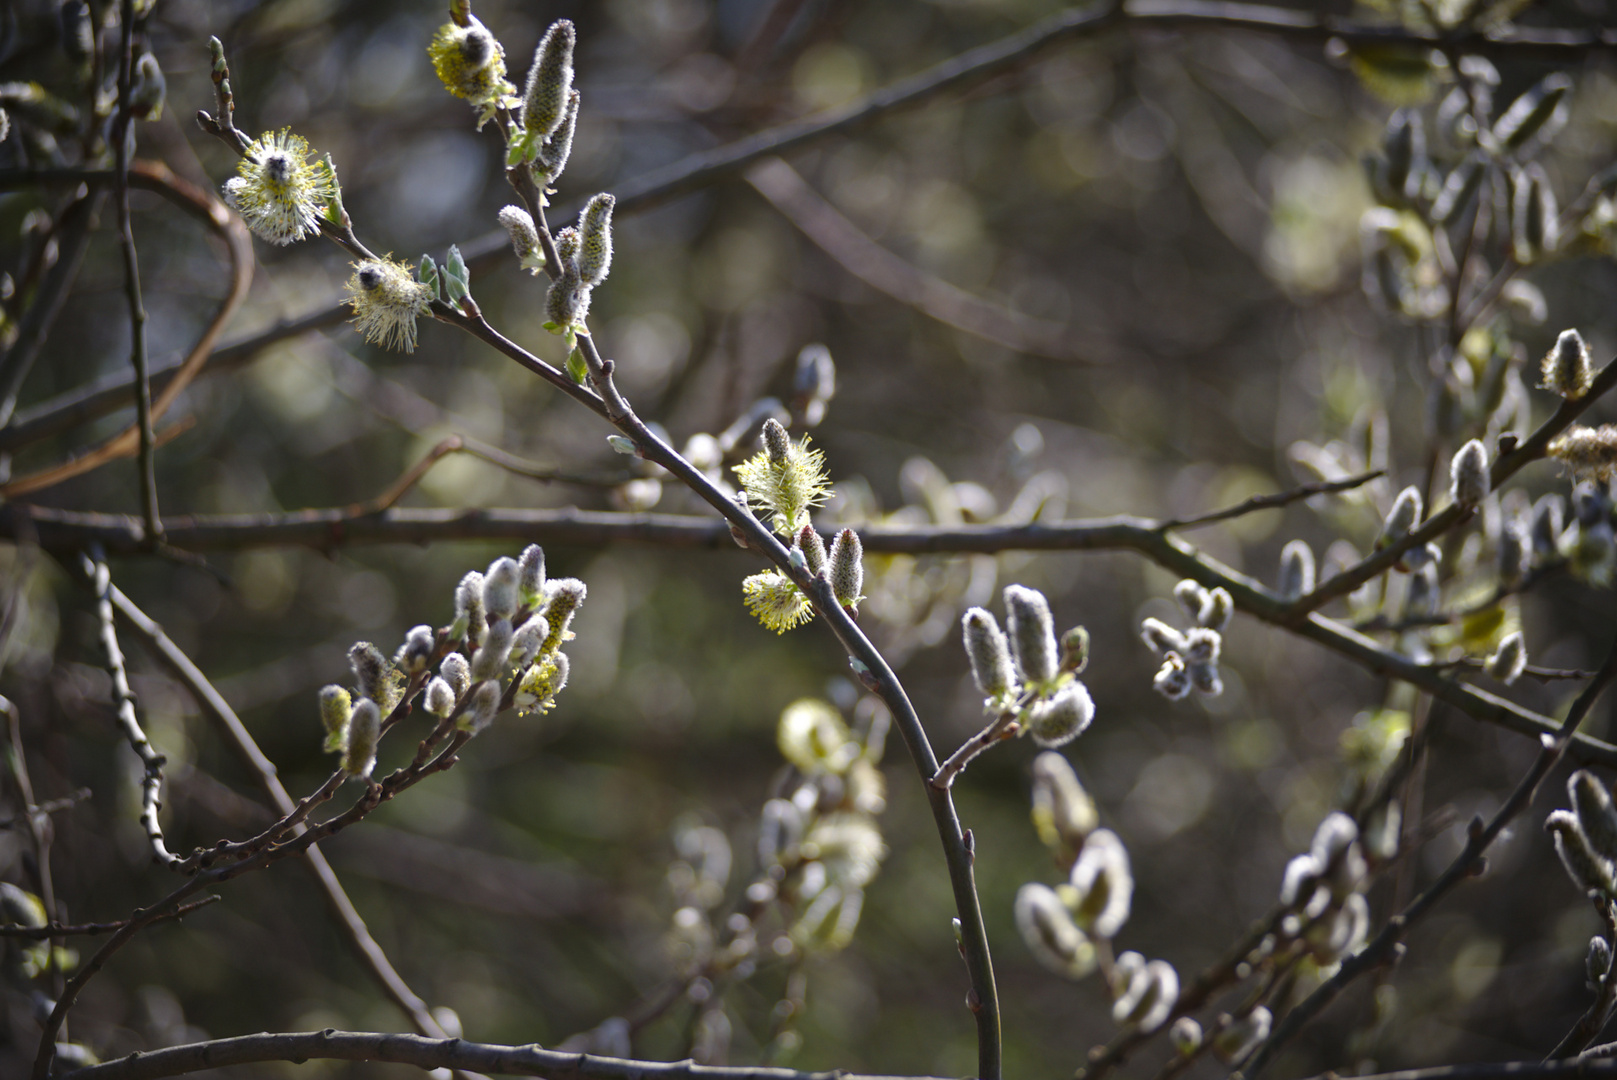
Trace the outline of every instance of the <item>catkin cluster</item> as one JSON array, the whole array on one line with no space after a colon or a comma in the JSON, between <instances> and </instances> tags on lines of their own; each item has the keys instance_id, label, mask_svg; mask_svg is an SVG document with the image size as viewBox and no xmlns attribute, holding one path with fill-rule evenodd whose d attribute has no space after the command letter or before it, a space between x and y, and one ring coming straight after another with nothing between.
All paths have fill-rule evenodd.
<instances>
[{"instance_id":1,"label":"catkin cluster","mask_svg":"<svg viewBox=\"0 0 1617 1080\"><path fill-rule=\"evenodd\" d=\"M1047 600L1041 592L1018 584L1004 589L1006 627L1003 632L991 612L979 607L969 608L962 616L963 643L976 685L985 696L984 711L1000 715L1014 713L1017 733L1029 733L1037 744L1050 748L1066 743L1085 731L1094 718L1095 706L1087 687L1077 677L1088 663L1089 633L1081 626L1071 628L1058 639Z\"/></svg>"},{"instance_id":2,"label":"catkin cluster","mask_svg":"<svg viewBox=\"0 0 1617 1080\"><path fill-rule=\"evenodd\" d=\"M1181 700L1193 690L1209 696L1217 696L1224 690L1219 668L1223 631L1233 614L1233 602L1229 593L1221 587L1210 590L1187 578L1174 588L1175 599L1196 625L1183 632L1152 616L1142 622L1141 635L1146 644L1164 660L1153 681L1154 688L1171 700Z\"/></svg>"}]
</instances>

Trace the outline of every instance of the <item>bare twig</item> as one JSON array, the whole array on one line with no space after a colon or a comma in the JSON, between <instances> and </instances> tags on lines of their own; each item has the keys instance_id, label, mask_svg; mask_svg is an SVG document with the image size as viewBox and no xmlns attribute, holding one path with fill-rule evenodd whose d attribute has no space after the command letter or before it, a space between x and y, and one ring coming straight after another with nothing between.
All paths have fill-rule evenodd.
<instances>
[{"instance_id":1,"label":"bare twig","mask_svg":"<svg viewBox=\"0 0 1617 1080\"><path fill-rule=\"evenodd\" d=\"M929 782L932 787L947 790L972 761L997 743L1015 736L1018 732L1016 725L1018 712L1014 709L1002 713L975 735L962 744L939 768Z\"/></svg>"},{"instance_id":2,"label":"bare twig","mask_svg":"<svg viewBox=\"0 0 1617 1080\"><path fill-rule=\"evenodd\" d=\"M153 747L142 728L137 714L136 699L130 686L114 623L110 575L103 556L93 560L85 556L81 567L94 592L108 671L112 678L117 720L125 738L142 763L143 773L140 821L152 850L154 861L168 868L177 868L183 861L167 849L159 820L165 756Z\"/></svg>"},{"instance_id":3,"label":"bare twig","mask_svg":"<svg viewBox=\"0 0 1617 1080\"><path fill-rule=\"evenodd\" d=\"M802 1072L782 1068L703 1066L690 1061L668 1062L636 1061L543 1049L536 1044L509 1046L476 1043L460 1039L429 1039L407 1035L341 1032L329 1028L320 1032L249 1035L134 1054L64 1075L75 1080L150 1080L259 1061L299 1061L315 1059L394 1062L426 1069L446 1068L477 1069L492 1072L542 1076L555 1080L931 1080L925 1077L878 1077L840 1071Z\"/></svg>"},{"instance_id":4,"label":"bare twig","mask_svg":"<svg viewBox=\"0 0 1617 1080\"><path fill-rule=\"evenodd\" d=\"M1577 730L1606 686L1617 676L1617 641L1597 674L1574 701L1565 720L1553 734L1545 734L1539 755L1504 803L1485 825L1479 816L1472 823L1465 846L1437 880L1389 922L1377 936L1358 953L1342 962L1339 971L1283 1017L1250 1062L1234 1076L1255 1080L1279 1050L1357 977L1390 961L1406 932L1462 881L1476 873L1483 864L1482 855L1510 822L1528 807L1545 777L1568 749Z\"/></svg>"},{"instance_id":5,"label":"bare twig","mask_svg":"<svg viewBox=\"0 0 1617 1080\"><path fill-rule=\"evenodd\" d=\"M1058 323L1027 316L985 300L917 268L875 242L822 197L784 160L771 156L746 170L746 181L775 207L786 219L851 274L868 285L946 325L1022 353L1062 360L1087 362L1066 340L1066 328Z\"/></svg>"},{"instance_id":6,"label":"bare twig","mask_svg":"<svg viewBox=\"0 0 1617 1080\"><path fill-rule=\"evenodd\" d=\"M280 814L292 815L296 805L278 778L275 767L263 753L231 707L184 652L173 643L161 628L114 586L110 596L118 616L190 692ZM435 1039L446 1036L427 1006L396 971L354 907L331 866L317 847L309 846L304 862L319 884L339 927L378 983L407 1016L420 1033Z\"/></svg>"},{"instance_id":7,"label":"bare twig","mask_svg":"<svg viewBox=\"0 0 1617 1080\"><path fill-rule=\"evenodd\" d=\"M1356 489L1385 475L1385 469L1378 469L1337 481L1319 481L1302 485L1284 492L1274 494L1253 496L1234 506L1188 519L1170 519L1160 523L1158 527L1164 531L1193 528L1236 518L1259 510L1279 508L1320 494L1334 494Z\"/></svg>"},{"instance_id":8,"label":"bare twig","mask_svg":"<svg viewBox=\"0 0 1617 1080\"><path fill-rule=\"evenodd\" d=\"M39 939L81 935L95 935L114 932L127 925L128 919L110 922L79 924L66 924L51 922L42 927L31 927L11 925L0 926L0 938ZM209 906L222 898L216 896L209 896L188 904L183 905L159 917L158 921L167 921L181 918L203 907Z\"/></svg>"},{"instance_id":9,"label":"bare twig","mask_svg":"<svg viewBox=\"0 0 1617 1080\"><path fill-rule=\"evenodd\" d=\"M120 248L124 264L126 296L130 312L131 360L136 387L139 493L148 544L156 545L162 540L155 475L155 444L148 364L146 329L147 316L143 302L137 251L132 228L129 200L129 177L133 119L131 97L134 61L133 47L136 18L133 0L122 0L120 11L120 35L117 84L118 102L111 133L115 156L115 192Z\"/></svg>"}]
</instances>

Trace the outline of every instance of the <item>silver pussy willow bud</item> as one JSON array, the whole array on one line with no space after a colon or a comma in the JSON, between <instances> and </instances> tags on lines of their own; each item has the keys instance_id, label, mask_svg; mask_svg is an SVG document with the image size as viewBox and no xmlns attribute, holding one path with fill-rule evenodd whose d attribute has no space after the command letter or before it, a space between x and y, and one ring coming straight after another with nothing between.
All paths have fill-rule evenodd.
<instances>
[{"instance_id":1,"label":"silver pussy willow bud","mask_svg":"<svg viewBox=\"0 0 1617 1080\"><path fill-rule=\"evenodd\" d=\"M1527 655L1523 635L1518 631L1505 636L1485 662L1486 669L1490 675L1507 685L1513 684L1526 671Z\"/></svg>"},{"instance_id":2,"label":"silver pussy willow bud","mask_svg":"<svg viewBox=\"0 0 1617 1080\"><path fill-rule=\"evenodd\" d=\"M1545 170L1536 162L1516 171L1512 178L1514 190L1512 205L1511 236L1513 253L1520 264L1527 265L1554 251L1559 243L1559 214L1557 201Z\"/></svg>"},{"instance_id":3,"label":"silver pussy willow bud","mask_svg":"<svg viewBox=\"0 0 1617 1080\"><path fill-rule=\"evenodd\" d=\"M1222 637L1217 631L1199 627L1186 632L1183 654L1188 664L1205 663L1217 663L1221 655Z\"/></svg>"},{"instance_id":4,"label":"silver pussy willow bud","mask_svg":"<svg viewBox=\"0 0 1617 1080\"><path fill-rule=\"evenodd\" d=\"M587 588L584 582L575 578L552 579L546 586L547 598L541 613L549 625L549 632L540 650L542 656L555 652L571 636L570 629L571 620L587 596Z\"/></svg>"},{"instance_id":5,"label":"silver pussy willow bud","mask_svg":"<svg viewBox=\"0 0 1617 1080\"><path fill-rule=\"evenodd\" d=\"M563 19L551 25L537 47L533 63L528 74L522 109L522 123L526 130L547 137L559 127L563 119L573 78L573 55L576 33L572 21Z\"/></svg>"},{"instance_id":6,"label":"silver pussy willow bud","mask_svg":"<svg viewBox=\"0 0 1617 1080\"><path fill-rule=\"evenodd\" d=\"M828 571L833 593L838 602L845 608L855 611L863 596L864 569L862 562L862 543L853 529L843 529L836 535L828 556Z\"/></svg>"},{"instance_id":7,"label":"silver pussy willow bud","mask_svg":"<svg viewBox=\"0 0 1617 1080\"><path fill-rule=\"evenodd\" d=\"M1160 655L1176 653L1182 656L1188 647L1185 635L1162 621L1154 617L1147 617L1141 624L1141 638L1152 650Z\"/></svg>"},{"instance_id":8,"label":"silver pussy willow bud","mask_svg":"<svg viewBox=\"0 0 1617 1080\"><path fill-rule=\"evenodd\" d=\"M1480 440L1472 439L1462 446L1455 455L1451 465L1450 494L1454 502L1465 508L1475 507L1485 499L1491 488L1491 482L1487 452Z\"/></svg>"},{"instance_id":9,"label":"silver pussy willow bud","mask_svg":"<svg viewBox=\"0 0 1617 1080\"><path fill-rule=\"evenodd\" d=\"M1163 665L1153 678L1153 688L1170 700L1179 701L1189 694L1192 688L1191 678L1187 670L1183 658L1176 652L1168 652L1165 656Z\"/></svg>"},{"instance_id":10,"label":"silver pussy willow bud","mask_svg":"<svg viewBox=\"0 0 1617 1080\"><path fill-rule=\"evenodd\" d=\"M441 676L449 685L457 698L464 694L470 685L470 666L463 654L450 652L441 663L439 670Z\"/></svg>"},{"instance_id":11,"label":"silver pussy willow bud","mask_svg":"<svg viewBox=\"0 0 1617 1080\"><path fill-rule=\"evenodd\" d=\"M1613 865L1592 850L1575 814L1565 810L1558 810L1551 813L1545 821L1545 828L1552 834L1557 852L1574 884L1582 891L1595 891L1609 898L1617 889L1617 883L1613 879Z\"/></svg>"},{"instance_id":12,"label":"silver pussy willow bud","mask_svg":"<svg viewBox=\"0 0 1617 1080\"><path fill-rule=\"evenodd\" d=\"M498 680L504 675L513 642L514 630L509 620L502 617L491 620L482 646L476 651L470 665L470 674L473 681Z\"/></svg>"},{"instance_id":13,"label":"silver pussy willow bud","mask_svg":"<svg viewBox=\"0 0 1617 1080\"><path fill-rule=\"evenodd\" d=\"M1183 1057L1189 1057L1199 1050L1203 1041L1203 1033L1201 1025L1192 1017L1184 1016L1177 1019L1170 1028L1169 1039L1176 1053Z\"/></svg>"},{"instance_id":14,"label":"silver pussy willow bud","mask_svg":"<svg viewBox=\"0 0 1617 1080\"><path fill-rule=\"evenodd\" d=\"M1542 386L1569 400L1577 400L1589 392L1593 378L1590 348L1575 328L1561 332L1555 344L1542 360Z\"/></svg>"},{"instance_id":15,"label":"silver pussy willow bud","mask_svg":"<svg viewBox=\"0 0 1617 1080\"><path fill-rule=\"evenodd\" d=\"M536 606L542 601L545 583L545 561L543 549L538 545L529 545L521 554L519 562L519 597L523 606Z\"/></svg>"},{"instance_id":16,"label":"silver pussy willow bud","mask_svg":"<svg viewBox=\"0 0 1617 1080\"><path fill-rule=\"evenodd\" d=\"M1309 545L1301 539L1294 539L1286 544L1281 553L1278 593L1287 600L1295 600L1312 592L1315 586L1316 570L1315 558Z\"/></svg>"},{"instance_id":17,"label":"silver pussy willow bud","mask_svg":"<svg viewBox=\"0 0 1617 1080\"><path fill-rule=\"evenodd\" d=\"M580 239L578 262L581 279L587 285L593 287L604 281L609 274L612 257L612 214L616 197L606 192L592 197L580 215L578 227Z\"/></svg>"},{"instance_id":18,"label":"silver pussy willow bud","mask_svg":"<svg viewBox=\"0 0 1617 1080\"><path fill-rule=\"evenodd\" d=\"M1006 609L1007 633L1018 669L1026 682L1046 683L1054 679L1059 671L1059 653L1053 626L1053 620L1046 598L1036 590L1019 585L1010 585L1003 592Z\"/></svg>"},{"instance_id":19,"label":"silver pussy willow bud","mask_svg":"<svg viewBox=\"0 0 1617 1080\"><path fill-rule=\"evenodd\" d=\"M789 435L779 421L771 417L765 420L760 435L761 441L771 463L779 465L786 461L791 448Z\"/></svg>"},{"instance_id":20,"label":"silver pussy willow bud","mask_svg":"<svg viewBox=\"0 0 1617 1080\"><path fill-rule=\"evenodd\" d=\"M474 643L480 642L486 629L486 618L482 597L483 587L482 574L476 571L469 571L456 587L455 606L456 617L449 634L451 640L467 639Z\"/></svg>"},{"instance_id":21,"label":"silver pussy willow bud","mask_svg":"<svg viewBox=\"0 0 1617 1080\"><path fill-rule=\"evenodd\" d=\"M385 656L370 642L357 642L350 649L348 655L357 686L362 696L379 702L387 700L387 683L391 668Z\"/></svg>"},{"instance_id":22,"label":"silver pussy willow bud","mask_svg":"<svg viewBox=\"0 0 1617 1080\"><path fill-rule=\"evenodd\" d=\"M1189 618L1198 620L1208 600L1208 590L1192 579L1183 579L1174 587L1173 595Z\"/></svg>"},{"instance_id":23,"label":"silver pussy willow bud","mask_svg":"<svg viewBox=\"0 0 1617 1080\"><path fill-rule=\"evenodd\" d=\"M1093 720L1096 708L1084 683L1074 681L1061 688L1052 698L1035 702L1028 712L1024 726L1038 745L1048 748L1060 747L1084 732Z\"/></svg>"},{"instance_id":24,"label":"silver pussy willow bud","mask_svg":"<svg viewBox=\"0 0 1617 1080\"><path fill-rule=\"evenodd\" d=\"M1185 669L1193 689L1197 692L1209 697L1216 697L1221 695L1224 689L1219 666L1216 662L1189 662Z\"/></svg>"},{"instance_id":25,"label":"silver pussy willow bud","mask_svg":"<svg viewBox=\"0 0 1617 1080\"><path fill-rule=\"evenodd\" d=\"M1224 1064L1231 1065L1239 1063L1268 1038L1272 1025L1272 1012L1264 1006L1258 1006L1244 1017L1232 1021L1213 1038L1213 1053Z\"/></svg>"},{"instance_id":26,"label":"silver pussy willow bud","mask_svg":"<svg viewBox=\"0 0 1617 1080\"><path fill-rule=\"evenodd\" d=\"M480 683L473 692L469 705L457 723L457 727L474 735L485 729L493 720L498 713L501 699L501 691L499 683L492 680Z\"/></svg>"},{"instance_id":27,"label":"silver pussy willow bud","mask_svg":"<svg viewBox=\"0 0 1617 1080\"><path fill-rule=\"evenodd\" d=\"M1603 783L1587 770L1578 770L1569 777L1568 788L1577 820L1594 853L1608 861L1617 862L1617 811L1610 792Z\"/></svg>"},{"instance_id":28,"label":"silver pussy willow bud","mask_svg":"<svg viewBox=\"0 0 1617 1080\"><path fill-rule=\"evenodd\" d=\"M1226 628L1233 614L1234 606L1233 599L1229 592L1222 587L1216 587L1207 592L1200 611L1196 617L1201 627L1220 632Z\"/></svg>"},{"instance_id":29,"label":"silver pussy willow bud","mask_svg":"<svg viewBox=\"0 0 1617 1080\"><path fill-rule=\"evenodd\" d=\"M973 678L979 690L989 698L998 698L1010 692L1016 685L1016 675L1008 643L993 615L979 606L967 609L962 618L963 643L970 662Z\"/></svg>"},{"instance_id":30,"label":"silver pussy willow bud","mask_svg":"<svg viewBox=\"0 0 1617 1080\"><path fill-rule=\"evenodd\" d=\"M1586 955L1585 966L1587 983L1590 991L1596 991L1604 981L1611 968L1613 954L1610 944L1604 937L1596 936L1591 938Z\"/></svg>"},{"instance_id":31,"label":"silver pussy willow bud","mask_svg":"<svg viewBox=\"0 0 1617 1080\"><path fill-rule=\"evenodd\" d=\"M491 563L483 578L483 601L485 610L491 617L509 619L516 613L520 603L519 590L521 571L517 561L508 557L501 557Z\"/></svg>"},{"instance_id":32,"label":"silver pussy willow bud","mask_svg":"<svg viewBox=\"0 0 1617 1080\"><path fill-rule=\"evenodd\" d=\"M544 139L539 147L538 162L546 184L552 184L560 177L567 164L574 139L580 102L579 90L570 90L562 120L554 132Z\"/></svg>"},{"instance_id":33,"label":"silver pussy willow bud","mask_svg":"<svg viewBox=\"0 0 1617 1080\"><path fill-rule=\"evenodd\" d=\"M1505 522L1500 531L1497 553L1497 563L1501 585L1513 589L1523 581L1531 565L1532 543L1530 533L1531 525L1524 515L1512 517Z\"/></svg>"},{"instance_id":34,"label":"silver pussy willow bud","mask_svg":"<svg viewBox=\"0 0 1617 1080\"><path fill-rule=\"evenodd\" d=\"M1114 1004L1113 1017L1116 1023L1135 1023L1141 1033L1148 1034L1160 1028L1171 1013L1178 996L1178 979L1176 971L1164 960L1152 960L1131 978L1129 986Z\"/></svg>"},{"instance_id":35,"label":"silver pussy willow bud","mask_svg":"<svg viewBox=\"0 0 1617 1080\"><path fill-rule=\"evenodd\" d=\"M1376 544L1377 547L1384 547L1400 541L1414 529L1421 519L1423 507L1420 491L1415 486L1408 486L1400 492L1386 518Z\"/></svg>"},{"instance_id":36,"label":"silver pussy willow bud","mask_svg":"<svg viewBox=\"0 0 1617 1080\"><path fill-rule=\"evenodd\" d=\"M1564 526L1565 508L1564 502L1560 495L1552 493L1540 498L1534 505L1531 532L1532 547L1535 556L1552 556L1558 549Z\"/></svg>"},{"instance_id":37,"label":"silver pussy willow bud","mask_svg":"<svg viewBox=\"0 0 1617 1080\"><path fill-rule=\"evenodd\" d=\"M1087 667L1090 648L1090 635L1084 626L1076 626L1071 628L1062 635L1060 641L1060 671L1076 674L1080 673Z\"/></svg>"},{"instance_id":38,"label":"silver pussy willow bud","mask_svg":"<svg viewBox=\"0 0 1617 1080\"><path fill-rule=\"evenodd\" d=\"M454 691L442 677L436 676L429 681L424 694L424 706L427 712L440 718L447 717L453 710L456 703L456 696Z\"/></svg>"},{"instance_id":39,"label":"silver pussy willow bud","mask_svg":"<svg viewBox=\"0 0 1617 1080\"><path fill-rule=\"evenodd\" d=\"M355 704L347 726L346 742L343 753L342 770L350 776L367 780L374 770L380 733L381 712L376 702L369 699L362 699Z\"/></svg>"},{"instance_id":40,"label":"silver pussy willow bud","mask_svg":"<svg viewBox=\"0 0 1617 1080\"><path fill-rule=\"evenodd\" d=\"M563 259L563 270L548 288L546 299L547 320L560 329L579 325L587 319L590 301L590 290L582 281L575 260Z\"/></svg>"},{"instance_id":41,"label":"silver pussy willow bud","mask_svg":"<svg viewBox=\"0 0 1617 1080\"><path fill-rule=\"evenodd\" d=\"M515 632L512 642L510 660L513 667L526 668L536 657L544 641L549 635L549 623L543 616L533 613Z\"/></svg>"},{"instance_id":42,"label":"silver pussy willow bud","mask_svg":"<svg viewBox=\"0 0 1617 1080\"><path fill-rule=\"evenodd\" d=\"M424 625L419 625L410 630L394 661L396 667L409 674L413 674L424 670L429 662L436 647L436 637L431 627Z\"/></svg>"},{"instance_id":43,"label":"silver pussy willow bud","mask_svg":"<svg viewBox=\"0 0 1617 1080\"><path fill-rule=\"evenodd\" d=\"M1014 906L1015 921L1025 944L1041 964L1053 971L1073 979L1084 978L1096 968L1096 952L1093 944L1075 924L1070 913L1056 892L1047 885L1034 882L1023 885L1018 892Z\"/></svg>"},{"instance_id":44,"label":"silver pussy willow bud","mask_svg":"<svg viewBox=\"0 0 1617 1080\"><path fill-rule=\"evenodd\" d=\"M498 217L500 223L508 232L513 249L522 267L536 273L543 269L545 259L535 223L527 211L515 205L508 205L500 210Z\"/></svg>"},{"instance_id":45,"label":"silver pussy willow bud","mask_svg":"<svg viewBox=\"0 0 1617 1080\"><path fill-rule=\"evenodd\" d=\"M828 554L822 538L811 524L806 524L797 533L794 546L802 552L808 573L817 576L828 567Z\"/></svg>"},{"instance_id":46,"label":"silver pussy willow bud","mask_svg":"<svg viewBox=\"0 0 1617 1080\"><path fill-rule=\"evenodd\" d=\"M319 697L320 715L326 735L324 749L328 752L341 752L344 744L344 735L352 710L352 701L348 691L339 685L328 685L321 690Z\"/></svg>"},{"instance_id":47,"label":"silver pussy willow bud","mask_svg":"<svg viewBox=\"0 0 1617 1080\"><path fill-rule=\"evenodd\" d=\"M1071 766L1063 756L1052 751L1039 753L1033 765L1032 820L1040 840L1054 853L1063 866L1071 864L1089 836L1099 826L1098 811L1095 802L1083 788Z\"/></svg>"},{"instance_id":48,"label":"silver pussy willow bud","mask_svg":"<svg viewBox=\"0 0 1617 1080\"><path fill-rule=\"evenodd\" d=\"M1081 928L1099 938L1110 940L1119 934L1130 916L1134 882L1126 848L1116 834L1106 829L1098 829L1089 836L1069 875L1069 884L1076 898L1071 904L1075 919Z\"/></svg>"}]
</instances>

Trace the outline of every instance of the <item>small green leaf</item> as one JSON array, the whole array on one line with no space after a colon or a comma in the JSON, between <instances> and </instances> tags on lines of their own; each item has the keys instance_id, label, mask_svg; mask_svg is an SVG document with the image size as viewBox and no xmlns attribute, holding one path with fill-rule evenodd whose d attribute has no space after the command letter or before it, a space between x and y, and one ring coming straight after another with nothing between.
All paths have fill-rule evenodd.
<instances>
[{"instance_id":1,"label":"small green leaf","mask_svg":"<svg viewBox=\"0 0 1617 1080\"><path fill-rule=\"evenodd\" d=\"M566 370L575 383L583 385L588 373L586 361L580 350L574 348L569 352L566 362Z\"/></svg>"},{"instance_id":2,"label":"small green leaf","mask_svg":"<svg viewBox=\"0 0 1617 1080\"><path fill-rule=\"evenodd\" d=\"M509 168L513 168L527 160L531 160L538 150L538 141L530 131L524 129L509 141L505 164Z\"/></svg>"},{"instance_id":3,"label":"small green leaf","mask_svg":"<svg viewBox=\"0 0 1617 1080\"><path fill-rule=\"evenodd\" d=\"M445 286L449 301L454 303L465 297L470 295L469 284L469 272L459 251L457 246L451 244L444 268Z\"/></svg>"},{"instance_id":4,"label":"small green leaf","mask_svg":"<svg viewBox=\"0 0 1617 1080\"><path fill-rule=\"evenodd\" d=\"M420 281L430 289L435 299L440 296L440 283L438 269L435 262L430 255L424 254L421 258L417 276Z\"/></svg>"},{"instance_id":5,"label":"small green leaf","mask_svg":"<svg viewBox=\"0 0 1617 1080\"><path fill-rule=\"evenodd\" d=\"M330 181L333 194L330 204L326 207L324 215L328 221L340 227L344 222L346 215L342 200L342 195L338 176L331 156L328 152L317 166L323 169Z\"/></svg>"},{"instance_id":6,"label":"small green leaf","mask_svg":"<svg viewBox=\"0 0 1617 1080\"><path fill-rule=\"evenodd\" d=\"M561 327L556 323L552 321L547 321L542 324L543 329L553 334L557 334L561 332Z\"/></svg>"}]
</instances>

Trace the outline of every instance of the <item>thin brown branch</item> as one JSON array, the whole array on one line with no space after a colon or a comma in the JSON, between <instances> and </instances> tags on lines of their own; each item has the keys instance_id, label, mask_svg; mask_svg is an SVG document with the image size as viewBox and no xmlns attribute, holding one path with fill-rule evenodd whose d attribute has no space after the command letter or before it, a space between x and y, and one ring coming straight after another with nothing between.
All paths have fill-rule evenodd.
<instances>
[{"instance_id":1,"label":"thin brown branch","mask_svg":"<svg viewBox=\"0 0 1617 1080\"><path fill-rule=\"evenodd\" d=\"M245 298L252 274L253 260L250 236L240 219L210 193L178 177L160 163L134 162L130 168L130 180L159 192L206 223L225 242L229 261L230 290L181 366L152 403L148 419L151 423L162 417L203 366L224 327ZM10 498L38 491L89 471L116 459L139 453L141 423L137 423L106 442L66 462L9 482L0 489L0 495Z\"/></svg>"},{"instance_id":2,"label":"thin brown branch","mask_svg":"<svg viewBox=\"0 0 1617 1080\"><path fill-rule=\"evenodd\" d=\"M446 1068L541 1076L554 1080L931 1080L926 1077L879 1077L841 1071L801 1072L785 1068L704 1066L688 1060L675 1062L636 1061L543 1049L536 1044L509 1046L478 1043L460 1039L428 1039L410 1035L342 1032L330 1028L320 1032L248 1035L139 1053L66 1074L63 1080L152 1080L253 1062L321 1060L379 1061L411 1065L424 1070Z\"/></svg>"},{"instance_id":3,"label":"thin brown branch","mask_svg":"<svg viewBox=\"0 0 1617 1080\"><path fill-rule=\"evenodd\" d=\"M110 596L118 616L189 691L277 811L284 816L292 815L296 805L278 778L275 766L263 753L236 713L183 651L174 644L160 627L114 586ZM403 980L373 937L322 852L311 845L303 861L320 886L339 928L384 991L403 1010L420 1033L436 1039L446 1036L427 1005Z\"/></svg>"},{"instance_id":4,"label":"thin brown branch","mask_svg":"<svg viewBox=\"0 0 1617 1080\"><path fill-rule=\"evenodd\" d=\"M875 242L820 195L783 159L771 156L748 168L745 179L787 220L852 275L877 290L943 324L1021 353L1066 361L1090 362L1073 350L1063 325L1021 314L985 300L920 269Z\"/></svg>"},{"instance_id":5,"label":"thin brown branch","mask_svg":"<svg viewBox=\"0 0 1617 1080\"><path fill-rule=\"evenodd\" d=\"M94 935L115 932L125 927L130 920L119 920L111 922L76 924L66 924L51 922L42 927L29 927L12 925L0 926L0 938L11 938L35 940L80 935ZM177 908L159 917L157 922L179 919L199 909L210 905L222 898L216 896L209 896Z\"/></svg>"},{"instance_id":6,"label":"thin brown branch","mask_svg":"<svg viewBox=\"0 0 1617 1080\"><path fill-rule=\"evenodd\" d=\"M1568 1033L1546 1057L1547 1061L1576 1056L1587 1048L1605 1026L1617 1001L1617 965L1610 965L1600 980L1594 1000ZM1603 897L1594 903L1606 927L1604 937L1608 944L1617 939L1617 913L1610 900Z\"/></svg>"},{"instance_id":7,"label":"thin brown branch","mask_svg":"<svg viewBox=\"0 0 1617 1080\"><path fill-rule=\"evenodd\" d=\"M952 786L955 780L973 760L1001 741L1015 736L1019 732L1016 727L1017 711L1013 710L1002 713L975 735L962 744L939 768L929 782L932 787L945 790Z\"/></svg>"},{"instance_id":8,"label":"thin brown branch","mask_svg":"<svg viewBox=\"0 0 1617 1080\"><path fill-rule=\"evenodd\" d=\"M1360 952L1342 962L1340 970L1284 1016L1248 1064L1232 1076L1255 1080L1280 1049L1336 998L1345 987L1361 975L1390 961L1406 932L1461 882L1484 867L1483 853L1513 819L1527 809L1545 777L1568 750L1578 729L1605 688L1617 675L1617 640L1598 673L1574 700L1566 718L1553 734L1543 736L1540 753L1507 799L1485 825L1479 817L1472 824L1464 848L1437 879L1396 916Z\"/></svg>"},{"instance_id":9,"label":"thin brown branch","mask_svg":"<svg viewBox=\"0 0 1617 1080\"><path fill-rule=\"evenodd\" d=\"M117 720L124 737L141 761L143 770L140 822L152 850L154 861L168 868L178 868L182 860L167 849L159 819L165 757L150 742L140 724L135 696L130 686L127 671L115 628L109 571L103 557L93 560L85 557L81 568L95 595L102 643L108 671L112 679Z\"/></svg>"},{"instance_id":10,"label":"thin brown branch","mask_svg":"<svg viewBox=\"0 0 1617 1080\"><path fill-rule=\"evenodd\" d=\"M1385 469L1378 469L1340 480L1311 482L1280 493L1253 496L1234 506L1189 519L1168 519L1158 526L1165 531L1193 528L1236 518L1260 510L1280 508L1317 495L1339 493L1356 489L1385 475Z\"/></svg>"}]
</instances>

